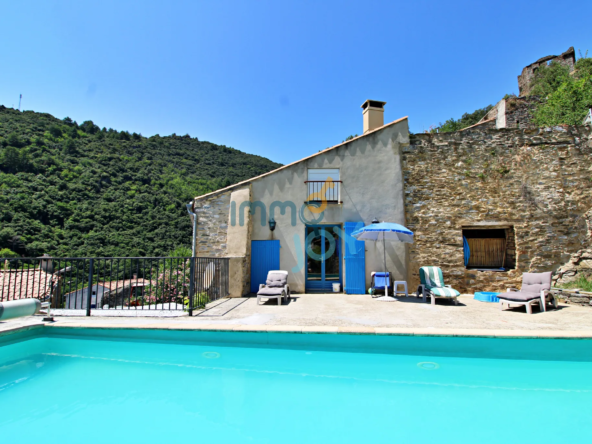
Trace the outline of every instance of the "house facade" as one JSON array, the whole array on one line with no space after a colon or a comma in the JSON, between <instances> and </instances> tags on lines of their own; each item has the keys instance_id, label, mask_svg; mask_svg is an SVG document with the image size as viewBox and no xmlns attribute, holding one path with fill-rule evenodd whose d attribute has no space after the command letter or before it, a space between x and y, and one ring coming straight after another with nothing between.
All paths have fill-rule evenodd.
<instances>
[{"instance_id":1,"label":"house facade","mask_svg":"<svg viewBox=\"0 0 592 444\"><path fill-rule=\"evenodd\" d=\"M287 269L292 292L333 291L334 285L348 292L364 292L371 279L371 271L382 271L385 254L388 268L396 279L406 280L408 271L406 245L387 243L385 252L381 243L355 241L350 232L375 220L405 224L403 178L401 160L402 149L409 144L408 121L405 117L383 126L384 102L368 101L363 105L364 131L363 135L258 177L195 199L194 206L198 218L197 255L232 256L231 271L232 293L236 296L256 290L264 281L268 269Z\"/></svg>"},{"instance_id":2,"label":"house facade","mask_svg":"<svg viewBox=\"0 0 592 444\"><path fill-rule=\"evenodd\" d=\"M364 294L370 286L372 271L383 271L383 256L394 280L407 280L409 291L414 291L419 281L419 266L437 266L442 268L447 283L462 292L503 291L509 286L519 286L523 272L557 271L563 265L577 260L590 245L591 234L592 182L590 178L592 151L592 134L590 126L559 126L551 128L509 127L481 124L453 133L409 135L407 117L382 125L383 102L367 101L363 106L365 134L268 173L197 198L192 202L198 221L196 251L198 256L230 257L231 296L240 296L254 291L264 282L267 270L281 269L289 272L289 283L293 292L332 291L335 283L345 293ZM380 243L355 241L350 234L358 227L369 224L375 219L403 224L415 233L414 244L387 243L384 250Z\"/></svg>"}]
</instances>

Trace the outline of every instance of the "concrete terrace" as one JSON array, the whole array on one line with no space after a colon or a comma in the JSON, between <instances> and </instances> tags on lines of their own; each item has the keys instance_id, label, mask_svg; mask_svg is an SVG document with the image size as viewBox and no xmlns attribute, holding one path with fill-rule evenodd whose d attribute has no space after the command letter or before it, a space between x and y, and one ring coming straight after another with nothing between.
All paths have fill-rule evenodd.
<instances>
[{"instance_id":1,"label":"concrete terrace","mask_svg":"<svg viewBox=\"0 0 592 444\"><path fill-rule=\"evenodd\" d=\"M526 314L523 307L500 311L498 304L487 303L475 301L471 295L461 295L458 307L444 300L433 306L414 297L400 297L398 302L380 302L372 299L369 295L319 294L295 294L289 303L278 307L276 300L257 306L255 298L234 298L217 301L192 317L184 316L171 317L167 316L137 316L138 312L128 313L134 317L101 316L101 312L95 311L91 317L77 316L59 316L53 326L114 328L187 329L214 330L315 332L334 333L394 334L532 337L592 337L592 309L585 307L561 304L558 309L541 313L536 307L532 315ZM0 332L30 326L43 324L41 316L34 316L0 322Z\"/></svg>"}]
</instances>

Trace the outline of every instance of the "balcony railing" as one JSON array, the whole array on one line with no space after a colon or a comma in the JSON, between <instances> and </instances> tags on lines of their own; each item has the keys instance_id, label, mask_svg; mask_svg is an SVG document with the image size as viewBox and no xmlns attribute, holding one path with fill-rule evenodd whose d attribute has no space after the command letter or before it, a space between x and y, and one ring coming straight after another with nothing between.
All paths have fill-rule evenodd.
<instances>
[{"instance_id":1,"label":"balcony railing","mask_svg":"<svg viewBox=\"0 0 592 444\"><path fill-rule=\"evenodd\" d=\"M341 181L329 181L306 181L308 194L306 201L308 203L320 203L324 201L329 204L341 204Z\"/></svg>"}]
</instances>

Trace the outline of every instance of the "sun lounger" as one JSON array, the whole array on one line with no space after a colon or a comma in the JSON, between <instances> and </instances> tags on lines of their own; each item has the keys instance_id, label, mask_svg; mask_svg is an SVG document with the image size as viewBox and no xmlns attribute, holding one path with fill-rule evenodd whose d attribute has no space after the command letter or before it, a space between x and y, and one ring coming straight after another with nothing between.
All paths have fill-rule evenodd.
<instances>
[{"instance_id":1,"label":"sun lounger","mask_svg":"<svg viewBox=\"0 0 592 444\"><path fill-rule=\"evenodd\" d=\"M542 273L524 273L521 290L514 288L508 288L506 293L499 293L498 295L500 306L500 310L503 310L503 305L507 304L508 308L512 305L524 305L528 314L532 314L532 304L539 304L542 312L546 311L546 307L547 303L552 303L555 309L557 306L557 302L554 296L550 293L552 272L544 272Z\"/></svg>"},{"instance_id":2,"label":"sun lounger","mask_svg":"<svg viewBox=\"0 0 592 444\"><path fill-rule=\"evenodd\" d=\"M268 272L266 284L260 284L259 290L257 294L257 304L259 305L261 298L274 299L278 299L278 305L282 304L282 299L286 299L286 302L290 297L290 291L289 286L287 283L288 272L281 270L273 270Z\"/></svg>"},{"instance_id":3,"label":"sun lounger","mask_svg":"<svg viewBox=\"0 0 592 444\"><path fill-rule=\"evenodd\" d=\"M448 299L452 299L457 306L458 302L457 298L461 294L456 290L452 289L450 285L445 285L442 270L438 267L429 266L431 267L421 267L419 272L420 276L420 284L417 291L417 297L422 296L423 302L425 302L428 295L431 299L431 305L435 305L435 301L437 298Z\"/></svg>"}]
</instances>

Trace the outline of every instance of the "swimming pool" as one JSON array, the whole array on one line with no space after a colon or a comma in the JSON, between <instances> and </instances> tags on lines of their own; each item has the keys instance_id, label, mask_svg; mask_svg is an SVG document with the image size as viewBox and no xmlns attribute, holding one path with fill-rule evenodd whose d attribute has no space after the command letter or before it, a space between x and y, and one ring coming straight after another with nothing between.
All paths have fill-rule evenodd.
<instances>
[{"instance_id":1,"label":"swimming pool","mask_svg":"<svg viewBox=\"0 0 592 444\"><path fill-rule=\"evenodd\" d=\"M89 329L45 328L39 331L2 337L0 347L0 435L5 443L177 443L181 442L252 443L477 443L526 443L589 442L592 438L592 342L585 340L554 340L315 334L107 330Z\"/></svg>"}]
</instances>

